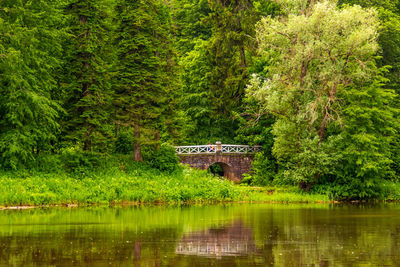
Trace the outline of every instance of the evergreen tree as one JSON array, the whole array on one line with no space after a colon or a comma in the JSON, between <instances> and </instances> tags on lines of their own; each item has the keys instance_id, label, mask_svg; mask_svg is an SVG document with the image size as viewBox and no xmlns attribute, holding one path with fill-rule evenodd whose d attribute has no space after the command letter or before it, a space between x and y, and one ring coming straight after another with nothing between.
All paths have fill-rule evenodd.
<instances>
[{"instance_id":1,"label":"evergreen tree","mask_svg":"<svg viewBox=\"0 0 400 267\"><path fill-rule=\"evenodd\" d=\"M208 89L209 87L209 74L211 70L211 65L206 55L207 51L206 45L211 35L211 27L202 21L208 17L211 11L207 0L174 0L172 3L172 14L174 19L173 23L175 31L175 44L176 48L179 53L180 76L182 93L179 97L180 108L185 117L185 127L183 133L186 143L206 143L210 142L209 137L213 135L212 131L216 129L210 126L212 122L211 115L211 106Z\"/></svg>"},{"instance_id":2,"label":"evergreen tree","mask_svg":"<svg viewBox=\"0 0 400 267\"><path fill-rule=\"evenodd\" d=\"M180 61L182 68L181 81L182 79L183 94L180 98L181 102L181 107L188 118L185 129L186 133L186 142L190 144L204 144L217 141L224 141L222 137L227 134L220 135L218 130L221 129L221 125L217 125L212 118L212 112L211 103L209 95L210 79L211 66L206 55L206 41L198 40L193 50L187 53ZM213 140L209 137L214 137L218 137L218 140Z\"/></svg>"},{"instance_id":3,"label":"evergreen tree","mask_svg":"<svg viewBox=\"0 0 400 267\"><path fill-rule=\"evenodd\" d=\"M199 40L208 40L211 36L211 27L202 21L208 17L211 11L207 0L173 0L171 6L173 19L173 25L176 35L175 40L177 49L181 56L185 58L185 54L194 50L196 45Z\"/></svg>"},{"instance_id":4,"label":"evergreen tree","mask_svg":"<svg viewBox=\"0 0 400 267\"><path fill-rule=\"evenodd\" d=\"M388 73L385 74L389 80L387 86L397 90L400 88L400 49L399 45L400 39L400 0L394 0L342 0L338 3L344 4L359 5L366 8L373 7L377 9L381 24L379 32L379 43L382 50L380 53L382 55L382 59L378 62L382 66L391 66Z\"/></svg>"},{"instance_id":5,"label":"evergreen tree","mask_svg":"<svg viewBox=\"0 0 400 267\"><path fill-rule=\"evenodd\" d=\"M74 0L67 5L66 10L69 20L69 28L70 38L67 44L67 61L65 67L66 90L65 107L68 114L65 119L64 128L66 139L74 143L82 144L82 149L86 151L97 150L104 150L106 142L110 137L110 111L111 96L109 80L109 61L111 56L110 39L111 28L110 24L110 14L107 13L108 2L95 0Z\"/></svg>"},{"instance_id":6,"label":"evergreen tree","mask_svg":"<svg viewBox=\"0 0 400 267\"><path fill-rule=\"evenodd\" d=\"M244 88L248 78L248 67L251 63L251 57L254 50L254 25L258 17L251 1L224 1L216 0L208 1L207 7L204 1L184 0L178 0L183 11L177 14L186 14L188 6L193 9L197 16L188 16L186 20L177 15L179 34L186 40L184 35L194 34L194 39L185 42L186 47L194 47L191 51L184 53L180 61L183 68L182 77L184 94L181 103L189 119L188 128L188 143L202 143L213 142L217 140L225 142L233 142L235 131L239 125L234 119L235 115L240 109L244 92Z\"/></svg>"},{"instance_id":7,"label":"evergreen tree","mask_svg":"<svg viewBox=\"0 0 400 267\"><path fill-rule=\"evenodd\" d=\"M231 117L232 111L238 110L244 95L244 89L248 79L248 67L251 53L254 52L255 45L253 41L254 33L254 26L257 20L257 16L251 0L228 1L220 0L211 0L209 3L211 11L207 20L212 30L212 36L208 43L208 55L212 68L210 75L210 81L209 96L214 110L216 114Z\"/></svg>"},{"instance_id":8,"label":"evergreen tree","mask_svg":"<svg viewBox=\"0 0 400 267\"><path fill-rule=\"evenodd\" d=\"M143 1L122 0L116 5L117 21L118 25L115 36L115 45L118 49L118 60L116 69L114 102L117 124L124 127L130 127L134 133L134 160L139 161L143 160L141 151L144 144L154 144L159 139L161 125L168 126L167 116L173 97L174 78L173 71L174 64L168 39L170 23L168 10L164 3L158 0Z\"/></svg>"},{"instance_id":9,"label":"evergreen tree","mask_svg":"<svg viewBox=\"0 0 400 267\"><path fill-rule=\"evenodd\" d=\"M49 144L55 140L55 136L59 128L58 120L61 109L57 102L52 99L52 93L58 89L55 73L60 66L62 49L61 42L64 36L64 31L62 27L64 20L61 8L62 1L55 1L35 0L31 1L19 0L6 0L1 2L0 13L0 164L6 167L16 168L20 164L33 159L34 154L49 148Z\"/></svg>"}]
</instances>

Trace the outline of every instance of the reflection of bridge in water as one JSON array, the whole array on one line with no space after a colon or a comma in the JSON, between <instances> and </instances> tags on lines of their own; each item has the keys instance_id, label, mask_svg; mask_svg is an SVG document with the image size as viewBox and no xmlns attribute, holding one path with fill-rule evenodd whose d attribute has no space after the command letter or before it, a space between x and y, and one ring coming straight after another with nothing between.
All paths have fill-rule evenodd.
<instances>
[{"instance_id":1,"label":"reflection of bridge in water","mask_svg":"<svg viewBox=\"0 0 400 267\"><path fill-rule=\"evenodd\" d=\"M235 221L231 226L215 229L209 229L204 231L192 232L182 237L176 249L176 254L185 255L191 255L207 257L214 257L219 258L223 256L243 256L255 252L255 245L251 229L244 227L241 221Z\"/></svg>"},{"instance_id":2,"label":"reflection of bridge in water","mask_svg":"<svg viewBox=\"0 0 400 267\"><path fill-rule=\"evenodd\" d=\"M181 163L188 164L192 167L202 169L207 169L214 164L218 164L222 167L224 174L228 179L237 181L242 179L242 175L245 173L250 172L252 162L254 157L254 153L261 151L261 146L235 145L230 145L220 144L222 143L217 141L215 145L189 146L179 146L175 147L177 153L180 158Z\"/></svg>"}]
</instances>

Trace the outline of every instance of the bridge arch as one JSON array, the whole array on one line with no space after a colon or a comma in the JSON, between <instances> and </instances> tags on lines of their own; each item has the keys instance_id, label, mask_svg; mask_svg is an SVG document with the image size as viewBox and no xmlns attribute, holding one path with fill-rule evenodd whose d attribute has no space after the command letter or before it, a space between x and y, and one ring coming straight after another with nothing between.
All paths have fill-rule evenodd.
<instances>
[{"instance_id":1,"label":"bridge arch","mask_svg":"<svg viewBox=\"0 0 400 267\"><path fill-rule=\"evenodd\" d=\"M226 163L221 161L217 161L208 165L207 169L210 169L212 166L217 164L217 165L221 166L221 167L223 171L223 176L230 180L235 180L235 174L233 170L233 167L228 163Z\"/></svg>"}]
</instances>

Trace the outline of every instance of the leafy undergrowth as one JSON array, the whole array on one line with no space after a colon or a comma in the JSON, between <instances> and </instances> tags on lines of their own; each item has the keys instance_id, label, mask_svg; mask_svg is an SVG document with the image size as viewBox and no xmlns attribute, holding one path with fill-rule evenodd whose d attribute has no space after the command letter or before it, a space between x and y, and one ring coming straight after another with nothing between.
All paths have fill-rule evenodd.
<instances>
[{"instance_id":1,"label":"leafy undergrowth","mask_svg":"<svg viewBox=\"0 0 400 267\"><path fill-rule=\"evenodd\" d=\"M122 203L126 202L133 203L180 203L184 202L195 203L207 203L227 201L236 201L293 203L297 202L310 203L329 201L325 195L312 195L299 192L275 190L236 185L226 180L214 177L202 171L186 168L180 173L166 174L142 167L138 165L136 169L132 169L128 171L116 171L112 174L92 174L78 178L65 173L55 174L36 173L28 175L18 175L14 173L0 173L0 205L8 206L29 205L83 204L99 204Z\"/></svg>"}]
</instances>

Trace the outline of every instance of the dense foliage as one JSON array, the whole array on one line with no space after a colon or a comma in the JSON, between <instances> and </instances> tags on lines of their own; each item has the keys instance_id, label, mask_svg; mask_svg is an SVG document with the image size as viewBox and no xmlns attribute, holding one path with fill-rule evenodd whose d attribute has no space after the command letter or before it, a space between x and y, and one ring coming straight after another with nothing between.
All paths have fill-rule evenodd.
<instances>
[{"instance_id":1,"label":"dense foliage","mask_svg":"<svg viewBox=\"0 0 400 267\"><path fill-rule=\"evenodd\" d=\"M396 133L396 127L394 102L395 96L394 91L384 88L384 67L378 68L375 57L378 49L378 21L377 12L373 9L363 9L359 6L346 6L339 9L333 1L323 1L315 3L287 6L284 15L276 18L263 18L258 24L258 38L261 55L270 61L266 75L254 76L248 88L248 95L257 101L276 117L272 132L274 136L273 154L284 164L283 178L290 182L295 182L307 190L317 183L328 183L335 186L335 196L342 198L366 198L379 196L379 186L385 178L390 177L390 167L391 161L390 144Z\"/></svg>"},{"instance_id":2,"label":"dense foliage","mask_svg":"<svg viewBox=\"0 0 400 267\"><path fill-rule=\"evenodd\" d=\"M64 20L60 6L53 2L39 0L31 1L10 1L1 1L0 14L0 164L7 168L16 168L25 163L34 160L34 155L45 149L50 149L49 143L53 143L60 128L59 118L62 113L62 109L54 94L57 90L57 76L61 62L62 44L66 30L61 26Z\"/></svg>"},{"instance_id":3,"label":"dense foliage","mask_svg":"<svg viewBox=\"0 0 400 267\"><path fill-rule=\"evenodd\" d=\"M400 176L399 100L400 70L400 0L236 0L117 0L54 0L3 0L0 6L0 166L2 170L38 169L45 159L59 158L59 164L81 175L97 166L96 158L114 154L129 154L134 161L145 161L154 168L172 173L178 171L177 158L166 144L204 144L218 141L262 146L263 152L256 156L252 171L244 181L252 185L296 185L303 189L329 193L340 199L363 199L383 196L385 190L383 186L388 180L397 181Z\"/></svg>"},{"instance_id":4,"label":"dense foliage","mask_svg":"<svg viewBox=\"0 0 400 267\"><path fill-rule=\"evenodd\" d=\"M157 155L158 160L150 163L132 161L128 156L117 155L100 157L92 154L82 153L84 154L66 154L46 158L42 157L36 161L36 169L32 172L20 171L16 173L0 172L0 206L25 205L83 204L136 203L196 203L232 201L258 201L289 202L299 202L308 203L328 201L327 196L323 194L317 195L303 194L296 188L290 188L265 194L264 190L255 190L251 187L237 186L226 180L212 176L205 172L185 167L183 170L170 173L153 168L154 164L158 167L163 166L172 167L171 161L165 166Z\"/></svg>"}]
</instances>

